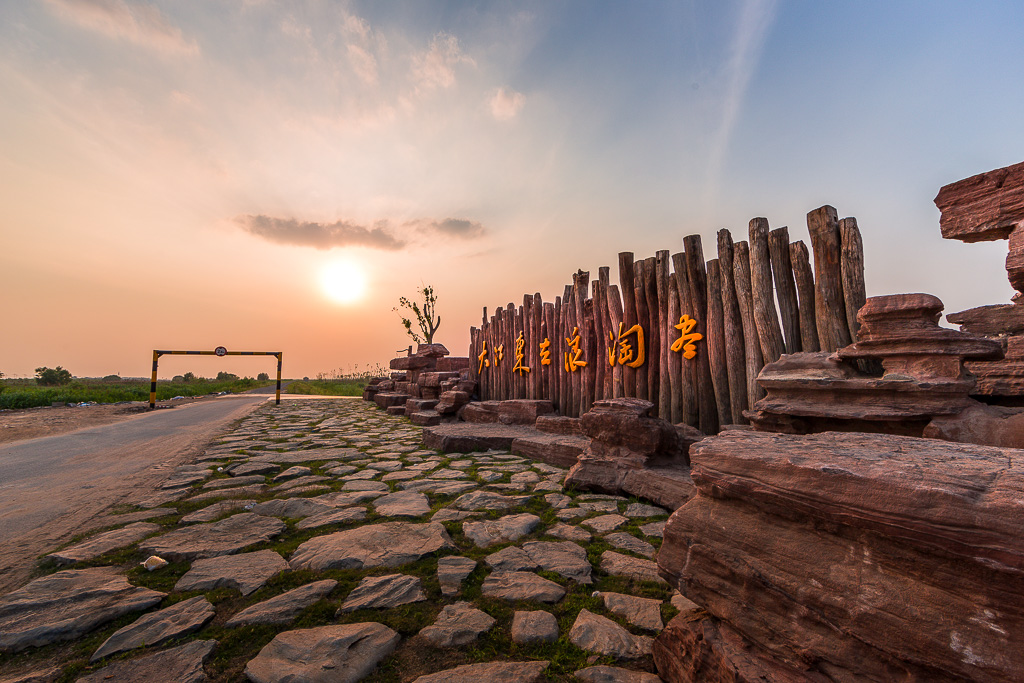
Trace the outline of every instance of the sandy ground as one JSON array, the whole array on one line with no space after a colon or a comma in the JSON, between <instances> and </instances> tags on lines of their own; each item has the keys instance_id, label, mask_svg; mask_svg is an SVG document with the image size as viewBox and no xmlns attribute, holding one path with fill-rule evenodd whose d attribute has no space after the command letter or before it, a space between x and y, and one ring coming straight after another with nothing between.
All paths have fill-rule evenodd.
<instances>
[{"instance_id":1,"label":"sandy ground","mask_svg":"<svg viewBox=\"0 0 1024 683\"><path fill-rule=\"evenodd\" d=\"M139 402L130 404L100 405L81 407L45 407L16 410L0 410L0 443L5 443L61 434L81 429L114 423L144 414L149 410L148 403ZM205 397L175 401L173 405L179 405L207 398ZM157 409L164 409L167 401Z\"/></svg>"}]
</instances>

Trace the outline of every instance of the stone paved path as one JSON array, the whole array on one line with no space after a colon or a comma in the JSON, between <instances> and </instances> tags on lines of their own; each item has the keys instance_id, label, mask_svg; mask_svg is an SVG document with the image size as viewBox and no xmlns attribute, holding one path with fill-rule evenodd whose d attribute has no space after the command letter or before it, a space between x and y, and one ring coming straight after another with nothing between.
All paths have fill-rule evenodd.
<instances>
[{"instance_id":1,"label":"stone paved path","mask_svg":"<svg viewBox=\"0 0 1024 683\"><path fill-rule=\"evenodd\" d=\"M134 668L148 680L274 681L301 674L318 681L511 680L657 680L650 655L650 640L677 611L669 588L657 577L655 561L666 511L638 500L561 490L566 471L506 452L445 455L422 447L421 430L358 399L269 403L211 444L197 462L170 474L167 482L126 513L118 529L136 523L128 532L80 539L49 551L34 582L0 598L0 681L123 680ZM96 566L110 573L111 589L103 610L70 631L65 619L95 594ZM139 566L152 552L170 562L151 571ZM140 604L123 583L124 579L153 598ZM160 509L142 525L143 510ZM117 633L118 646L100 646Z\"/></svg>"}]
</instances>

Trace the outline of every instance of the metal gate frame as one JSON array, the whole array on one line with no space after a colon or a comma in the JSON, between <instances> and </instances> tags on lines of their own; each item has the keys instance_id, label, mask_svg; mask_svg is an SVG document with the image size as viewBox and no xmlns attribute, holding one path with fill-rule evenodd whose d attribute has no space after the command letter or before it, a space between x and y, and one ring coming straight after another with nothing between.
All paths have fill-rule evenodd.
<instances>
[{"instance_id":1,"label":"metal gate frame","mask_svg":"<svg viewBox=\"0 0 1024 683\"><path fill-rule=\"evenodd\" d=\"M158 363L160 356L165 355L214 355L219 357L226 356L277 356L276 405L280 405L281 397L281 381L283 358L283 352L233 351L228 351L222 347L218 347L215 351L153 350L152 369L149 408L155 410L156 398L156 390Z\"/></svg>"}]
</instances>

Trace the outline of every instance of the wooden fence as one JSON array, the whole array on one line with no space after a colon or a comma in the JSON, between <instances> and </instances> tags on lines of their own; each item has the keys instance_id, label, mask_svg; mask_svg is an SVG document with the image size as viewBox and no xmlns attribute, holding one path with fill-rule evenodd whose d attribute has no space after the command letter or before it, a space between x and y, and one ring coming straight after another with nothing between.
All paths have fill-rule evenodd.
<instances>
[{"instance_id":1,"label":"wooden fence","mask_svg":"<svg viewBox=\"0 0 1024 683\"><path fill-rule=\"evenodd\" d=\"M825 205L806 216L815 261L802 241L790 242L787 227L770 230L766 218L754 218L749 225L749 241L735 242L726 228L717 233L717 258L705 261L700 235L683 237L683 252L661 251L640 261L630 252L619 253L618 284L610 282L610 267L602 266L593 282L589 272L578 271L553 302L544 302L540 293L524 295L522 305L509 304L489 315L484 307L482 326L471 328L470 361L482 399L550 399L561 414L576 417L586 412L596 399L634 396L654 402L656 414L675 423L685 422L707 433L716 433L721 425L747 423L742 413L764 394L755 381L761 367L788 352L835 350L856 340L856 313L865 301L862 240L855 218L838 219L835 208Z\"/></svg>"}]
</instances>

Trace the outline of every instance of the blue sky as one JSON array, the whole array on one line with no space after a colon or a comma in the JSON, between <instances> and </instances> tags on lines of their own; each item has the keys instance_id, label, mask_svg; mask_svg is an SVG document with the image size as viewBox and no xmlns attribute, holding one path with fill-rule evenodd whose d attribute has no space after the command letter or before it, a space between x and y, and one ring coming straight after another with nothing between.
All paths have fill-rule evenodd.
<instances>
[{"instance_id":1,"label":"blue sky","mask_svg":"<svg viewBox=\"0 0 1024 683\"><path fill-rule=\"evenodd\" d=\"M538 290L551 301L576 270L616 264L618 251L680 250L683 235L701 233L710 259L716 230L726 226L741 240L750 217L761 216L806 240L805 214L825 202L858 219L865 241L868 295L924 290L942 298L949 311L1009 300L1004 243L966 245L941 240L933 197L943 183L1024 160L1024 59L1019 58L1024 5L1010 2L532 2L130 2L126 0L47 0L0 3L0 182L0 245L9 279L33 286L5 292L4 309L25 324L25 334L0 340L0 372L29 375L35 366L63 364L77 374L143 374L151 348L286 348L297 375L381 362L407 343L392 306L425 282L440 293L441 340L462 354L482 306L496 307ZM366 295L354 301L335 302L319 281L322 270L338 263L366 281Z\"/></svg>"}]
</instances>

